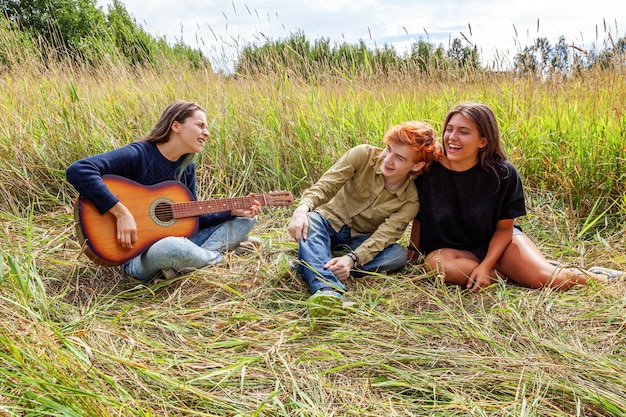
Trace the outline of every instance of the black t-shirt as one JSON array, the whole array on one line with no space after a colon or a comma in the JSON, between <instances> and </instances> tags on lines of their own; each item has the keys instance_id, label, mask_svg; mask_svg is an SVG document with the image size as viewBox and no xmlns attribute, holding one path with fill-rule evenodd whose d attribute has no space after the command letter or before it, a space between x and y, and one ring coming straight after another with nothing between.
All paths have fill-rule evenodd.
<instances>
[{"instance_id":1,"label":"black t-shirt","mask_svg":"<svg viewBox=\"0 0 626 417\"><path fill-rule=\"evenodd\" d=\"M419 195L420 211L416 217L420 222L420 249L425 255L439 248L448 248L469 250L482 260L486 255L489 243L495 231L496 223L503 219L512 219L526 214L523 189L519 173L509 161L504 161L497 166L498 176L489 168L484 169L478 164L466 171L460 172L451 171L435 160L425 174L418 176L415 180Z\"/></svg>"}]
</instances>

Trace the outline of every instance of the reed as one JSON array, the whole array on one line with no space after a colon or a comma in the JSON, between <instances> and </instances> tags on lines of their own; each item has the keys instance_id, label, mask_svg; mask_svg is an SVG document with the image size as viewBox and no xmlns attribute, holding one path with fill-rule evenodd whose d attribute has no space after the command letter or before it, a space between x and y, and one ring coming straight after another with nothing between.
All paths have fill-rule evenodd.
<instances>
[{"instance_id":1,"label":"reed","mask_svg":"<svg viewBox=\"0 0 626 417\"><path fill-rule=\"evenodd\" d=\"M223 264L146 286L123 276L118 269L99 267L81 255L74 233L73 206L76 194L64 179L64 168L78 158L124 145L146 133L166 105L178 98L196 101L209 111L211 139L198 159L200 197L229 196L287 188L297 196L348 148L362 142L379 145L387 127L410 118L428 121L439 129L445 112L459 100L479 100L495 108L508 153L524 177L530 211L521 224L548 256L580 267L597 264L626 269L624 233L624 112L626 97L623 71L595 69L571 77L546 79L477 73L457 79L448 72L421 78L397 72L386 77L353 77L338 72L321 74L314 81L278 73L252 77L219 75L184 65L140 70L119 63L88 70L79 66L24 64L14 71L0 73L0 193L1 197L0 262L0 415L117 416L410 416L619 416L626 413L626 385L624 381L626 284L594 284L564 292L533 290L498 284L476 295L444 284L416 264L393 276L375 275L347 283L358 307L353 313L313 324L307 315L305 286L287 265L298 249L285 230L292 209L266 208L254 232L264 240L260 251L242 255L228 254Z\"/></svg>"}]
</instances>

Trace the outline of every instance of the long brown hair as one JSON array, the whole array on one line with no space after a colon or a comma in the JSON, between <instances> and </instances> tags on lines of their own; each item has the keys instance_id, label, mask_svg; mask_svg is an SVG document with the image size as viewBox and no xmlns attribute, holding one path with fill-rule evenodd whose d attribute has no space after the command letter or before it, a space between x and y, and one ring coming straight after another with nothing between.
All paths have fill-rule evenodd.
<instances>
[{"instance_id":1,"label":"long brown hair","mask_svg":"<svg viewBox=\"0 0 626 417\"><path fill-rule=\"evenodd\" d=\"M169 141L173 122L176 121L182 124L185 120L193 115L197 111L201 111L206 114L206 111L197 103L178 100L171 104L165 109L160 117L151 130L142 140L148 142L157 143L164 143ZM194 159L195 155L194 153L185 154L178 175L179 179L185 169Z\"/></svg>"},{"instance_id":2,"label":"long brown hair","mask_svg":"<svg viewBox=\"0 0 626 417\"><path fill-rule=\"evenodd\" d=\"M155 143L164 143L169 141L170 134L173 122L176 121L182 124L189 117L199 110L206 114L206 111L199 105L197 103L177 100L166 108L158 120L154 125L152 129L143 139L145 141Z\"/></svg>"},{"instance_id":3,"label":"long brown hair","mask_svg":"<svg viewBox=\"0 0 626 417\"><path fill-rule=\"evenodd\" d=\"M460 114L473 121L476 125L480 136L486 139L487 145L479 150L478 158L482 167L495 170L497 165L501 162L508 159L501 143L499 127L494 113L489 107L481 103L471 102L465 102L458 104L446 114L443 124L443 131L445 132L448 123L452 116L456 114Z\"/></svg>"}]
</instances>

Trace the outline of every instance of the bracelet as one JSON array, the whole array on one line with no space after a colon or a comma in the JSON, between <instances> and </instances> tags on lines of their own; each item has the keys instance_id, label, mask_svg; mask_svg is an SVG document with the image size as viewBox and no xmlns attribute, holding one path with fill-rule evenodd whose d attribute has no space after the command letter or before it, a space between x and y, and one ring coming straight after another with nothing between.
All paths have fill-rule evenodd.
<instances>
[{"instance_id":1,"label":"bracelet","mask_svg":"<svg viewBox=\"0 0 626 417\"><path fill-rule=\"evenodd\" d=\"M360 263L359 256L356 252L352 251L346 254L346 255L352 259L353 261L353 267L357 268L360 267Z\"/></svg>"}]
</instances>

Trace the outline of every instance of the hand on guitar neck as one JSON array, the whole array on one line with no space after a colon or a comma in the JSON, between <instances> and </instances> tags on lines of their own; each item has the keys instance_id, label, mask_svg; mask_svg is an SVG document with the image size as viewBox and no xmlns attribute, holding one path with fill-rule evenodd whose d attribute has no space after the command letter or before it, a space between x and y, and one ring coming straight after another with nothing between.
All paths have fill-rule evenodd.
<instances>
[{"instance_id":1,"label":"hand on guitar neck","mask_svg":"<svg viewBox=\"0 0 626 417\"><path fill-rule=\"evenodd\" d=\"M262 209L261 203L255 198L255 194L252 193L247 196L252 200L250 200L251 204L249 207L232 209L230 213L234 216L238 216L251 218L256 216L261 213Z\"/></svg>"},{"instance_id":2,"label":"hand on guitar neck","mask_svg":"<svg viewBox=\"0 0 626 417\"><path fill-rule=\"evenodd\" d=\"M167 236L190 236L198 229L198 215L229 211L234 215L252 217L260 213L262 206L291 206L295 202L290 191L278 191L260 195L254 194L244 197L229 198L201 201L195 201L188 188L177 181L168 181L151 186L145 186L119 176L105 175L103 180L109 189L120 201L105 214L100 214L92 203L80 197L76 202L75 212L78 240L85 247L85 252L94 262L107 266L119 265L148 249L153 243Z\"/></svg>"}]
</instances>

